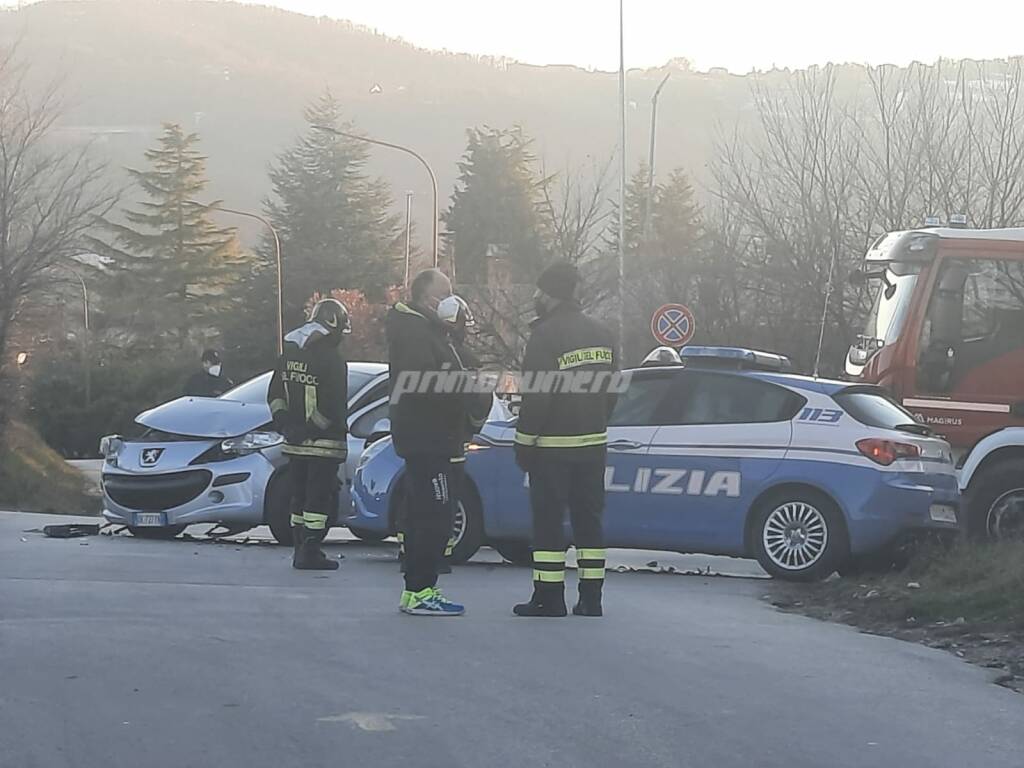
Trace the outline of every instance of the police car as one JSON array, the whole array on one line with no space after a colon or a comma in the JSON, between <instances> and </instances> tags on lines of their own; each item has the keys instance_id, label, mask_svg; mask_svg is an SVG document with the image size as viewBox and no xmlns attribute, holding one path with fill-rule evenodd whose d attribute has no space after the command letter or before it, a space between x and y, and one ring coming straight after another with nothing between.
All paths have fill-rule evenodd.
<instances>
[{"instance_id":1,"label":"police car","mask_svg":"<svg viewBox=\"0 0 1024 768\"><path fill-rule=\"evenodd\" d=\"M956 532L960 501L951 449L879 388L790 374L788 360L780 356L736 348L692 347L683 349L683 365L632 370L609 423L607 457L605 531L609 547L669 550L756 558L771 576L793 580L814 580L856 563L922 531ZM465 561L484 543L491 544L512 561L528 560L531 520L526 479L513 460L514 418L488 421L467 452L467 478L456 525L455 561ZM395 532L395 513L402 502L402 464L387 437L365 449L353 483L353 515L348 524L383 535Z\"/></svg>"}]
</instances>

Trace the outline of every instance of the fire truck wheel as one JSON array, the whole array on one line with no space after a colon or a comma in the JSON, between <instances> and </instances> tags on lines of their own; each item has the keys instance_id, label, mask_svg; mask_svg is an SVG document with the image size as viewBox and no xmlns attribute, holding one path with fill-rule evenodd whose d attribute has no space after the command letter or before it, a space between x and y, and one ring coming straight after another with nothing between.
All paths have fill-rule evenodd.
<instances>
[{"instance_id":1,"label":"fire truck wheel","mask_svg":"<svg viewBox=\"0 0 1024 768\"><path fill-rule=\"evenodd\" d=\"M1019 461L1005 461L985 470L972 481L967 497L967 533L974 540L989 539L996 540L1013 539L1024 540L1024 468Z\"/></svg>"}]
</instances>

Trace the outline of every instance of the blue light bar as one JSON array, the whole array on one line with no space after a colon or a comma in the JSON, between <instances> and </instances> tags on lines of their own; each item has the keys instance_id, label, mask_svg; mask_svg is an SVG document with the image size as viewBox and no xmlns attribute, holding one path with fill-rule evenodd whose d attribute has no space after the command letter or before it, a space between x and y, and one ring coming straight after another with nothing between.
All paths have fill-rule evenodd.
<instances>
[{"instance_id":1,"label":"blue light bar","mask_svg":"<svg viewBox=\"0 0 1024 768\"><path fill-rule=\"evenodd\" d=\"M679 350L680 357L685 366L700 368L714 368L738 370L756 370L776 372L784 372L792 370L792 364L789 358L781 355L743 348L733 347L688 346Z\"/></svg>"}]
</instances>

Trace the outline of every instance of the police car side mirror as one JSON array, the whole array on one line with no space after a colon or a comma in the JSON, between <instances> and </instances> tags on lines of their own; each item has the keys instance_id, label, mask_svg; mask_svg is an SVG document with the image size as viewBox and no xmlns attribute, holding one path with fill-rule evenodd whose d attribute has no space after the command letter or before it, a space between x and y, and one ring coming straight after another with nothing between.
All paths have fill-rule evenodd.
<instances>
[{"instance_id":1,"label":"police car side mirror","mask_svg":"<svg viewBox=\"0 0 1024 768\"><path fill-rule=\"evenodd\" d=\"M382 433L390 435L391 429L390 419L386 417L378 420L374 425L372 431L373 434L378 434Z\"/></svg>"}]
</instances>

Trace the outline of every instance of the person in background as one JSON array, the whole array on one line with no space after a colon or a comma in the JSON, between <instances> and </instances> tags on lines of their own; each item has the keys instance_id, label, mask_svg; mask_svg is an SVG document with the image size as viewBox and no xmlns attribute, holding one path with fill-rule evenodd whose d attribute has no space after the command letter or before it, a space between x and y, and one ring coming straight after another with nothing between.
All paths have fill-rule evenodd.
<instances>
[{"instance_id":1,"label":"person in background","mask_svg":"<svg viewBox=\"0 0 1024 768\"><path fill-rule=\"evenodd\" d=\"M184 396L218 398L234 386L233 382L224 374L222 362L219 354L216 350L208 349L202 353L201 360L202 370L195 373L187 380Z\"/></svg>"}]
</instances>

